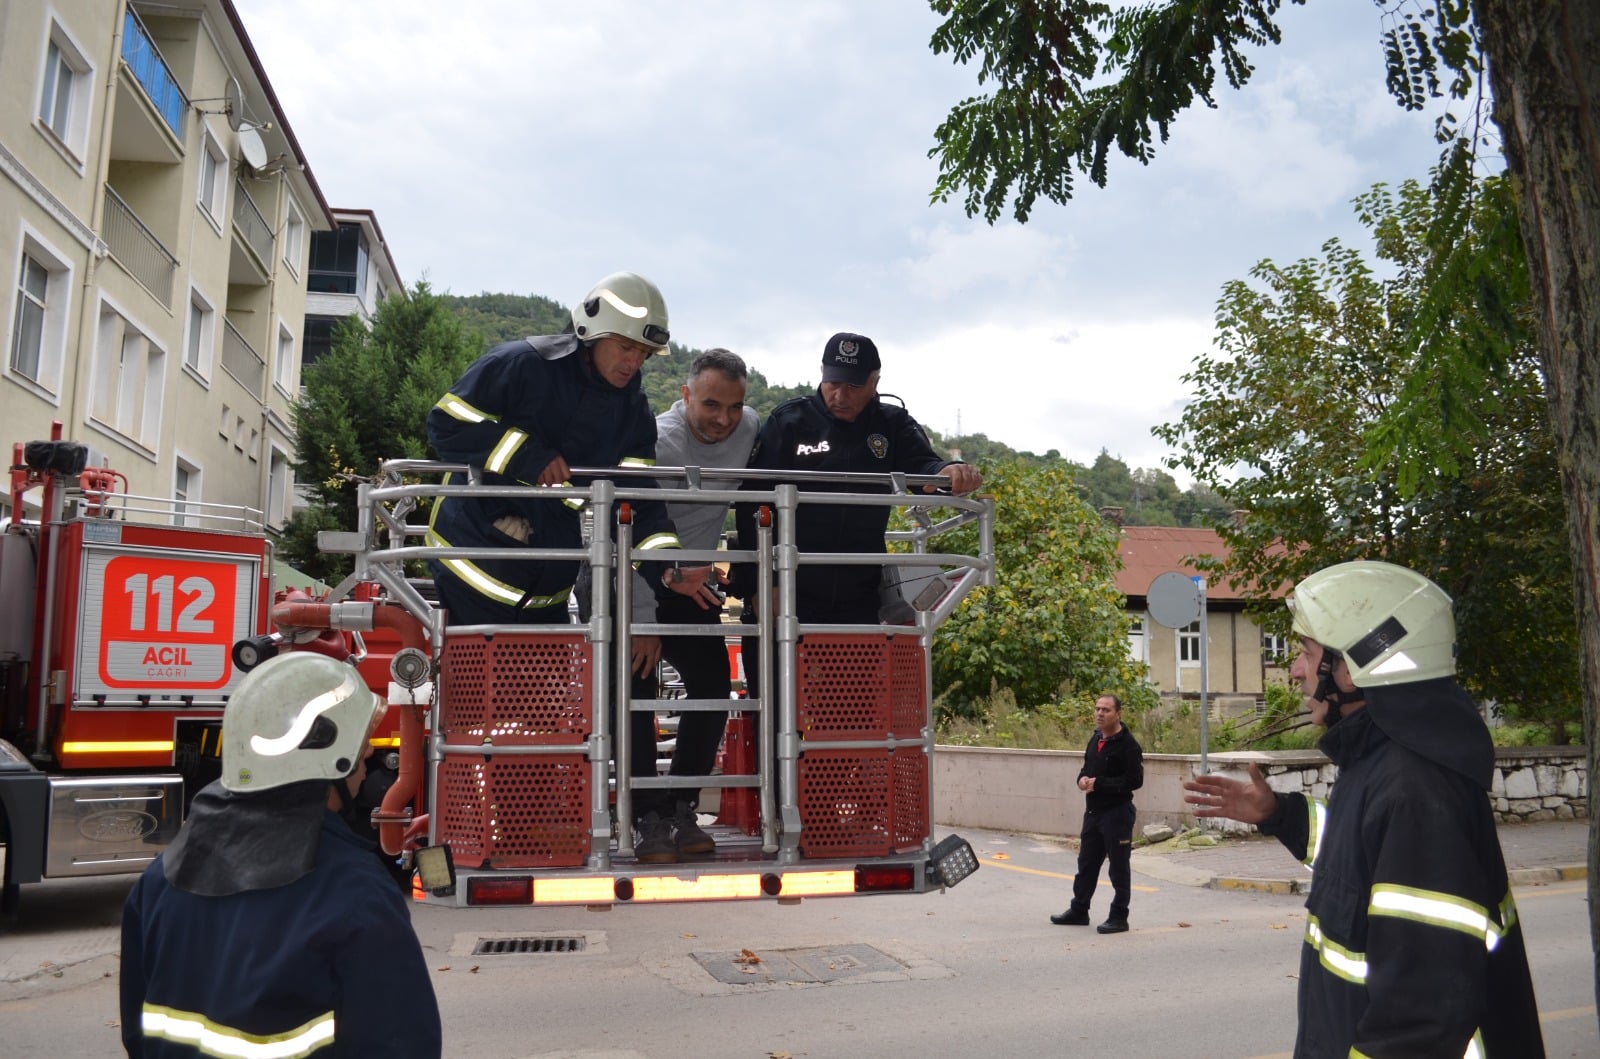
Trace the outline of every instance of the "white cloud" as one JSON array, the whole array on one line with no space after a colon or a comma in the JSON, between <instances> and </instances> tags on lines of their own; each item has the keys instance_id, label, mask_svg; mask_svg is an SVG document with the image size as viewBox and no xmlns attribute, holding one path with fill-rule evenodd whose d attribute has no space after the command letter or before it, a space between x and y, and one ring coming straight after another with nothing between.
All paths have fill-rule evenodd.
<instances>
[{"instance_id":1,"label":"white cloud","mask_svg":"<svg viewBox=\"0 0 1600 1059\"><path fill-rule=\"evenodd\" d=\"M1185 395L1179 378L1210 345L1211 310L1222 285L1267 256L1283 262L1314 254L1326 238L1360 233L1347 203L1374 181L1422 176L1434 153L1430 118L1403 114L1383 95L1378 16L1364 5L1291 5L1283 10L1285 45L1252 53L1259 70L1243 93L1219 87L1219 110L1184 113L1148 168L1114 157L1106 190L1079 177L1071 205L1038 204L1028 225L967 219L957 204L931 204L933 130L957 101L977 91L976 73L927 48L938 19L921 0L866 4L836 0L790 4L708 0L649 5L618 0L477 0L453 7L411 0L235 0L323 193L333 205L374 209L408 282L426 275L439 291L537 293L570 304L599 276L624 267L650 274L667 294L675 337L692 346L729 345L777 383L815 380L823 340L839 329L871 334L885 354L884 384L932 429L983 433L1018 448L1091 460L1102 446L1136 466L1156 466L1163 453L1148 429L1179 414Z\"/></svg>"}]
</instances>

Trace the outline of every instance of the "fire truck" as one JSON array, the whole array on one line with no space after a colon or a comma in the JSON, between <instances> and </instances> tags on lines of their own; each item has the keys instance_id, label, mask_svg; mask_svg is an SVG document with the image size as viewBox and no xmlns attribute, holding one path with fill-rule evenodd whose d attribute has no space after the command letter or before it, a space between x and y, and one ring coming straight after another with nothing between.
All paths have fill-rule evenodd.
<instances>
[{"instance_id":1,"label":"fire truck","mask_svg":"<svg viewBox=\"0 0 1600 1059\"><path fill-rule=\"evenodd\" d=\"M0 541L0 719L0 828L6 905L14 908L19 885L47 878L141 871L175 836L192 793L217 776L222 708L245 671L280 650L315 650L352 661L391 708L369 757L373 828L384 853L413 875L416 899L458 906L587 905L929 892L956 884L978 866L969 845L955 835L934 841L930 651L934 632L973 587L993 581L992 500L928 494L943 481L930 476L784 473L683 468L572 468L577 487L444 486L445 473L470 469L425 461L391 461L360 487L356 530L322 534L320 549L353 557L354 573L323 596L272 591L270 540L250 518L126 496L112 470L84 468L82 447L58 441L16 447L11 497L42 487L42 517L31 526L14 514ZM426 543L427 515L438 498L469 488L581 506L593 514L582 549L513 548L519 558L587 560L594 606L586 621L554 626L454 626L432 600L420 563L444 553ZM777 602L735 623L695 628L633 621L631 565L649 556L632 546L632 505L663 496L660 485L674 486L673 502L759 505L758 538L747 551L674 552L681 563L752 563ZM760 667L762 694L732 701L631 699L630 638L637 635L710 635L757 644L742 665ZM733 710L715 775L633 777L611 763L630 760L630 725L617 723L612 706L632 711ZM636 789L693 785L716 793L715 853L669 865L639 862L628 825ZM886 623L866 626L804 625L794 617L795 580L806 564L882 565ZM825 503L899 507L891 554L799 553L793 523L802 506ZM939 550L936 538L972 526L973 555Z\"/></svg>"}]
</instances>

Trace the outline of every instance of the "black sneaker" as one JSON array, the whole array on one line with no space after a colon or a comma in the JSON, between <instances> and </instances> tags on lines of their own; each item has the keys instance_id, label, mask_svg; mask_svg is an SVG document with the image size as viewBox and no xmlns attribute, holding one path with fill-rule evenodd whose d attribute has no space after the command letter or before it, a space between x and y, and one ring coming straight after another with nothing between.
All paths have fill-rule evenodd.
<instances>
[{"instance_id":1,"label":"black sneaker","mask_svg":"<svg viewBox=\"0 0 1600 1059\"><path fill-rule=\"evenodd\" d=\"M672 823L675 830L676 849L679 853L698 855L710 854L715 851L715 840L699 826L695 809L687 803L679 802Z\"/></svg>"},{"instance_id":2,"label":"black sneaker","mask_svg":"<svg viewBox=\"0 0 1600 1059\"><path fill-rule=\"evenodd\" d=\"M1129 931L1129 925L1126 919L1108 919L1096 928L1098 933L1103 934L1111 934L1125 932Z\"/></svg>"},{"instance_id":3,"label":"black sneaker","mask_svg":"<svg viewBox=\"0 0 1600 1059\"><path fill-rule=\"evenodd\" d=\"M1059 914L1051 914L1050 919L1053 924L1060 925L1085 926L1089 925L1088 911L1070 908Z\"/></svg>"},{"instance_id":4,"label":"black sneaker","mask_svg":"<svg viewBox=\"0 0 1600 1059\"><path fill-rule=\"evenodd\" d=\"M635 846L635 858L642 863L674 863L678 861L678 848L672 839L672 821L663 819L655 812L649 812L636 821L635 828L637 835Z\"/></svg>"}]
</instances>

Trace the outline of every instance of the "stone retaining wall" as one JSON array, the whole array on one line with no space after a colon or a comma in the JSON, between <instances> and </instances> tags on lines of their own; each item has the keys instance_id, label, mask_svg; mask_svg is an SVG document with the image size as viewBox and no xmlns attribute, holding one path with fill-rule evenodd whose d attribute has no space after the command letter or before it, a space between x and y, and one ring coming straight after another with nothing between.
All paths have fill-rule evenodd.
<instances>
[{"instance_id":1,"label":"stone retaining wall","mask_svg":"<svg viewBox=\"0 0 1600 1059\"><path fill-rule=\"evenodd\" d=\"M1082 822L1083 797L1074 784L1083 759L1082 752L938 746L934 755L935 820L938 824L1056 835L1076 835ZM1497 817L1501 822L1586 818L1587 783L1585 753L1582 747L1536 747L1498 750L1491 797ZM1198 821L1183 800L1182 782L1201 769L1199 755L1145 755L1145 785L1136 796L1140 824L1162 822L1176 827L1197 825L1224 831L1248 831L1247 825L1221 820ZM1275 790L1325 796L1338 771L1323 754L1313 751L1219 753L1207 755L1210 771L1244 776L1247 764L1256 763Z\"/></svg>"}]
</instances>

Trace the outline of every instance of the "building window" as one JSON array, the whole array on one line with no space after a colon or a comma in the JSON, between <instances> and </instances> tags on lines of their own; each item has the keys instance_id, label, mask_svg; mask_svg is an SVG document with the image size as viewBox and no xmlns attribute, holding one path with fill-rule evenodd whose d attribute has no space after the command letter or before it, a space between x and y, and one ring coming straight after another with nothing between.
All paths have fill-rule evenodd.
<instances>
[{"instance_id":1,"label":"building window","mask_svg":"<svg viewBox=\"0 0 1600 1059\"><path fill-rule=\"evenodd\" d=\"M47 47L37 115L40 126L48 130L60 145L77 154L81 154L88 118L92 69L80 49L76 47L60 25L53 23Z\"/></svg>"},{"instance_id":2,"label":"building window","mask_svg":"<svg viewBox=\"0 0 1600 1059\"><path fill-rule=\"evenodd\" d=\"M180 526L188 524L193 517L190 513L190 505L200 502L200 469L180 458L176 462L174 470L173 495L173 525Z\"/></svg>"},{"instance_id":3,"label":"building window","mask_svg":"<svg viewBox=\"0 0 1600 1059\"><path fill-rule=\"evenodd\" d=\"M1289 642L1287 637L1270 633L1262 633L1262 649L1263 661L1270 666L1281 666L1287 663L1289 656Z\"/></svg>"},{"instance_id":4,"label":"building window","mask_svg":"<svg viewBox=\"0 0 1600 1059\"><path fill-rule=\"evenodd\" d=\"M340 318L324 316L306 316L301 352L301 376L303 385L307 370L323 356L331 350L333 343L333 334Z\"/></svg>"},{"instance_id":5,"label":"building window","mask_svg":"<svg viewBox=\"0 0 1600 1059\"><path fill-rule=\"evenodd\" d=\"M268 480L268 493L265 513L267 524L275 528L281 527L288 517L287 501L289 492L291 473L289 459L286 453L273 446L271 453Z\"/></svg>"},{"instance_id":6,"label":"building window","mask_svg":"<svg viewBox=\"0 0 1600 1059\"><path fill-rule=\"evenodd\" d=\"M286 393L290 392L295 374L295 343L293 334L281 321L279 325L274 374L275 385Z\"/></svg>"},{"instance_id":7,"label":"building window","mask_svg":"<svg viewBox=\"0 0 1600 1059\"><path fill-rule=\"evenodd\" d=\"M1130 660L1137 663L1145 663L1148 659L1146 649L1144 620L1142 616L1132 616L1130 620L1128 636L1128 648Z\"/></svg>"},{"instance_id":8,"label":"building window","mask_svg":"<svg viewBox=\"0 0 1600 1059\"><path fill-rule=\"evenodd\" d=\"M329 232L316 232L312 234L308 291L314 293L327 293L361 295L365 294L368 251L365 235L358 224L340 224L336 230Z\"/></svg>"},{"instance_id":9,"label":"building window","mask_svg":"<svg viewBox=\"0 0 1600 1059\"><path fill-rule=\"evenodd\" d=\"M70 270L65 261L30 236L24 235L14 290L14 305L7 363L11 372L53 392L58 388L65 341L67 304L71 293Z\"/></svg>"},{"instance_id":10,"label":"building window","mask_svg":"<svg viewBox=\"0 0 1600 1059\"><path fill-rule=\"evenodd\" d=\"M295 205L291 201L288 205L283 240L283 261L295 275L299 275L302 268L302 256L304 249L305 222Z\"/></svg>"},{"instance_id":11,"label":"building window","mask_svg":"<svg viewBox=\"0 0 1600 1059\"><path fill-rule=\"evenodd\" d=\"M102 304L98 324L92 383L90 419L149 449L154 449L158 438L162 401L165 352L141 329L108 304Z\"/></svg>"},{"instance_id":12,"label":"building window","mask_svg":"<svg viewBox=\"0 0 1600 1059\"><path fill-rule=\"evenodd\" d=\"M1179 664L1187 666L1196 666L1200 664L1201 658L1201 648L1200 624L1198 619L1184 628L1177 630Z\"/></svg>"},{"instance_id":13,"label":"building window","mask_svg":"<svg viewBox=\"0 0 1600 1059\"><path fill-rule=\"evenodd\" d=\"M198 290L191 289L185 344L184 366L203 378L208 378L215 341L215 311Z\"/></svg>"},{"instance_id":14,"label":"building window","mask_svg":"<svg viewBox=\"0 0 1600 1059\"><path fill-rule=\"evenodd\" d=\"M224 178L228 169L222 149L208 133L205 137L199 161L200 167L197 199L202 209L215 224L220 224L224 205Z\"/></svg>"}]
</instances>

